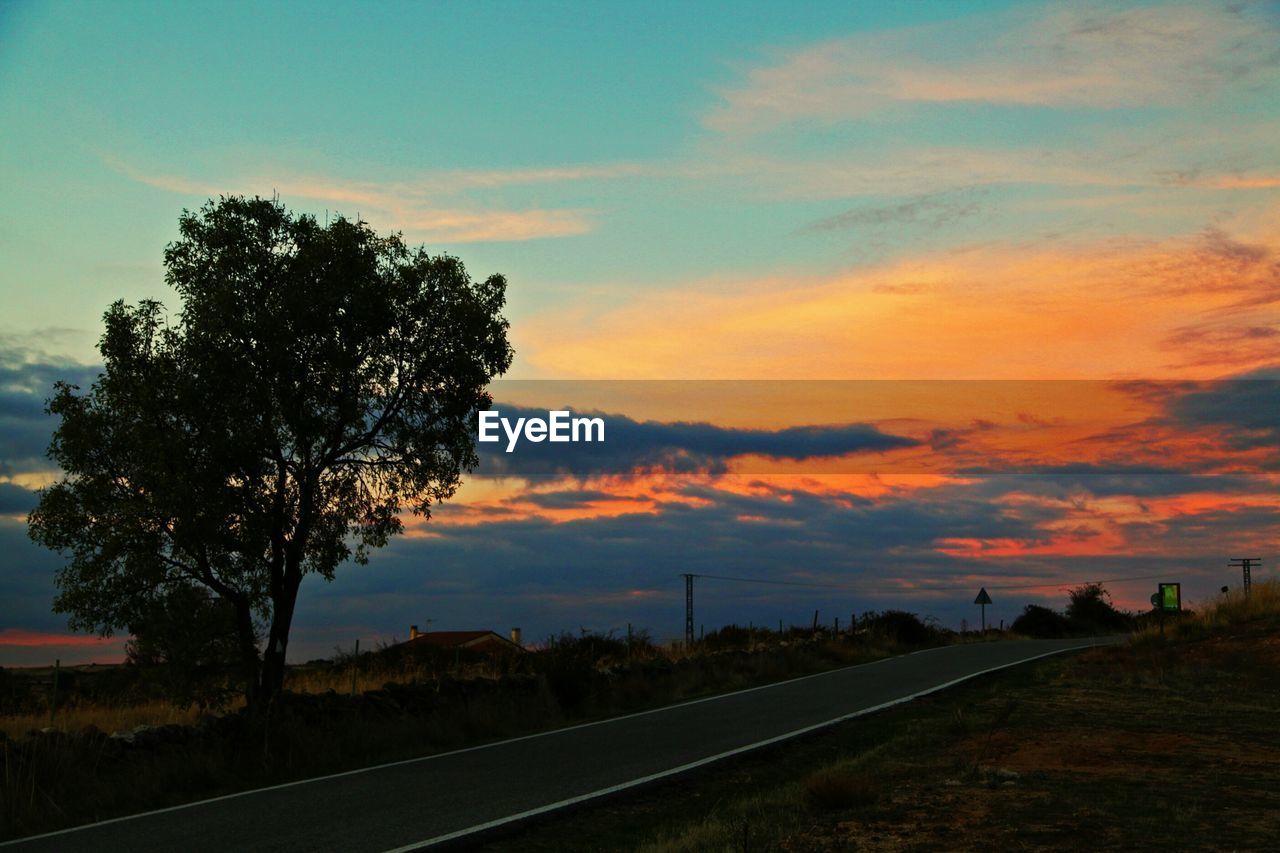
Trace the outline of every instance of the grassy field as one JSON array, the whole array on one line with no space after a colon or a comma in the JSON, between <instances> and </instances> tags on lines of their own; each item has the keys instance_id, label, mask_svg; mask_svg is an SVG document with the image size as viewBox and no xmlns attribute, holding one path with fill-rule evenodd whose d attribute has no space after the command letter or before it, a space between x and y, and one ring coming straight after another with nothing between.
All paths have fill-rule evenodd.
<instances>
[{"instance_id":1,"label":"grassy field","mask_svg":"<svg viewBox=\"0 0 1280 853\"><path fill-rule=\"evenodd\" d=\"M1212 603L1191 619L1142 631L1128 644L1049 660L990 677L684 778L517 829L490 841L489 850L786 851L1017 849L1275 850L1280 831L1280 584L1256 584L1248 601L1237 595Z\"/></svg>"}]
</instances>

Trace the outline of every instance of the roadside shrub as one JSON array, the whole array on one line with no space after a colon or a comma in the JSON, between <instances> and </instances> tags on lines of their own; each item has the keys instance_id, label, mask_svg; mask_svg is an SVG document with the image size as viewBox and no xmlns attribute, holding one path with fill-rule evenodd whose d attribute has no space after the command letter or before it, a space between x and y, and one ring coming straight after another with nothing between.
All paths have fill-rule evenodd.
<instances>
[{"instance_id":1,"label":"roadside shrub","mask_svg":"<svg viewBox=\"0 0 1280 853\"><path fill-rule=\"evenodd\" d=\"M708 649L741 649L749 647L753 641L752 633L749 629L736 625L724 626L705 635L701 641L702 645Z\"/></svg>"},{"instance_id":2,"label":"roadside shrub","mask_svg":"<svg viewBox=\"0 0 1280 853\"><path fill-rule=\"evenodd\" d=\"M613 634L585 633L578 635L566 632L550 638L545 648L533 653L531 664L534 672L543 675L556 698L565 709L576 712L583 710L599 678L598 667L624 662L629 658L627 640L615 638ZM631 652L636 652L636 641L633 635Z\"/></svg>"},{"instance_id":3,"label":"roadside shrub","mask_svg":"<svg viewBox=\"0 0 1280 853\"><path fill-rule=\"evenodd\" d=\"M1067 617L1057 611L1039 605L1029 604L1013 622L1010 628L1013 632L1034 638L1059 638L1067 636L1073 627Z\"/></svg>"},{"instance_id":4,"label":"roadside shrub","mask_svg":"<svg viewBox=\"0 0 1280 853\"><path fill-rule=\"evenodd\" d=\"M864 614L859 621L859 629L885 640L908 646L922 645L936 641L941 637L938 629L922 620L914 613L898 610L889 610L881 612L872 611Z\"/></svg>"},{"instance_id":5,"label":"roadside shrub","mask_svg":"<svg viewBox=\"0 0 1280 853\"><path fill-rule=\"evenodd\" d=\"M602 664L626 660L628 653L627 639L615 637L613 633L605 634L586 632L579 634L564 632L557 636L550 637L545 647L538 652L540 662L562 665L577 664L593 667Z\"/></svg>"}]
</instances>

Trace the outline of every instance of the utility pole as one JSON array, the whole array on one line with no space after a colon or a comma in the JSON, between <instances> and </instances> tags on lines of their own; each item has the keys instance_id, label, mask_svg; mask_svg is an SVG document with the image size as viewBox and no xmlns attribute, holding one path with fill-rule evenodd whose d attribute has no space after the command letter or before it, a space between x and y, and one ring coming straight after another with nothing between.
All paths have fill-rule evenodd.
<instances>
[{"instance_id":1,"label":"utility pole","mask_svg":"<svg viewBox=\"0 0 1280 853\"><path fill-rule=\"evenodd\" d=\"M686 648L692 647L694 640L694 603L693 595L695 574L689 573L685 573L681 576L685 578L686 592L685 640Z\"/></svg>"},{"instance_id":2,"label":"utility pole","mask_svg":"<svg viewBox=\"0 0 1280 853\"><path fill-rule=\"evenodd\" d=\"M1233 567L1237 567L1242 568L1243 588L1246 595L1250 594L1251 582L1251 569L1261 563L1261 558L1234 558L1230 560L1229 565Z\"/></svg>"}]
</instances>

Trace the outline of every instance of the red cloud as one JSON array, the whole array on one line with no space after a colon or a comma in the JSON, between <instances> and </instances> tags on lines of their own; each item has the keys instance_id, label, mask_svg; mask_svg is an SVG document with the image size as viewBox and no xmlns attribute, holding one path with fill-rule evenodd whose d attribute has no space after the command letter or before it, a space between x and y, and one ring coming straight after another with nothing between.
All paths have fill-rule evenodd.
<instances>
[{"instance_id":1,"label":"red cloud","mask_svg":"<svg viewBox=\"0 0 1280 853\"><path fill-rule=\"evenodd\" d=\"M58 634L9 628L0 631L0 646L29 647L59 646L66 647L88 647L119 644L120 638L104 638L95 636L78 634Z\"/></svg>"}]
</instances>

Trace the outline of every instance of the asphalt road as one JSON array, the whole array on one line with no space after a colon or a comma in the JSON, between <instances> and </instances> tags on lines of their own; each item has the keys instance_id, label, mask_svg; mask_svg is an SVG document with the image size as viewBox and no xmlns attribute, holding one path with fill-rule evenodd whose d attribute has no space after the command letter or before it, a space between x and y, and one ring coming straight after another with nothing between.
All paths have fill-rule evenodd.
<instances>
[{"instance_id":1,"label":"asphalt road","mask_svg":"<svg viewBox=\"0 0 1280 853\"><path fill-rule=\"evenodd\" d=\"M384 851L416 849L661 778L931 692L983 673L1099 642L1077 639L1017 641L950 646L614 719L443 754L214 799L0 845L7 851L293 851L315 850Z\"/></svg>"}]
</instances>

